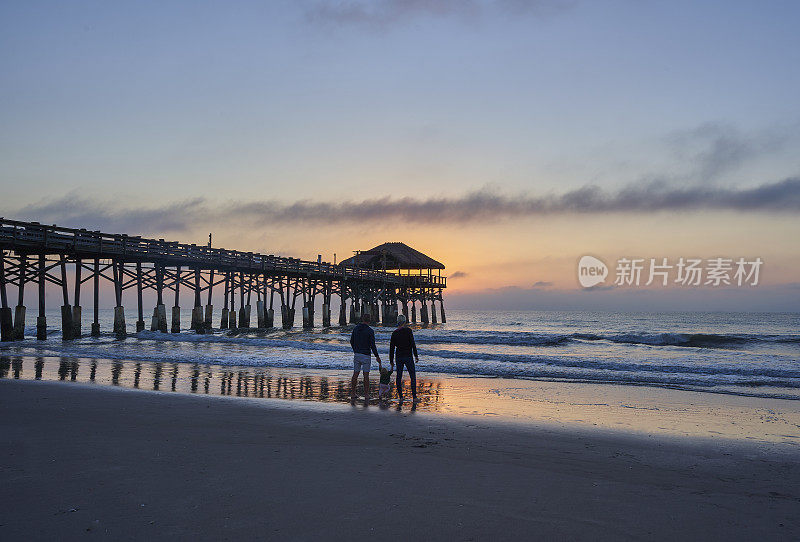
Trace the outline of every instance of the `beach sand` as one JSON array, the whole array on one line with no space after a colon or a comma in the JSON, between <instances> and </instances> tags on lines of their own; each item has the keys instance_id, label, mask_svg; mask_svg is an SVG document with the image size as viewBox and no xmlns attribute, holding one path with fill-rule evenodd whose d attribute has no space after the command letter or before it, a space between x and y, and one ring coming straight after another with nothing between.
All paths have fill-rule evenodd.
<instances>
[{"instance_id":1,"label":"beach sand","mask_svg":"<svg viewBox=\"0 0 800 542\"><path fill-rule=\"evenodd\" d=\"M389 410L331 403L181 394L126 389L86 384L2 379L0 383L0 451L4 458L0 481L4 505L0 527L1 540L144 539L232 540L237 539L424 539L483 540L516 539L599 540L607 539L706 540L797 539L800 535L800 455L793 443L616 430L576 423L540 424L516 420Z\"/></svg>"}]
</instances>

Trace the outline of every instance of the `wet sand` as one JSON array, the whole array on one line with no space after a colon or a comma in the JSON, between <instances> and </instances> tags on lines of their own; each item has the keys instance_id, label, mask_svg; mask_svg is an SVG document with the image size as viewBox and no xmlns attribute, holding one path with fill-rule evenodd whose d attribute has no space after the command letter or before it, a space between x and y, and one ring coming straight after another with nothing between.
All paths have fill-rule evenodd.
<instances>
[{"instance_id":1,"label":"wet sand","mask_svg":"<svg viewBox=\"0 0 800 542\"><path fill-rule=\"evenodd\" d=\"M356 538L489 540L504 539L790 539L800 537L800 456L791 442L620 431L577 423L540 424L472 416L455 416L331 403L155 392L73 383L1 379L0 384L0 451L5 459L0 474L0 493L5 504L0 525L1 540L106 539L352 539Z\"/></svg>"},{"instance_id":2,"label":"wet sand","mask_svg":"<svg viewBox=\"0 0 800 542\"><path fill-rule=\"evenodd\" d=\"M417 394L421 400L414 407L417 412L484 419L490 418L536 426L545 429L600 429L642 434L697 437L715 439L746 440L776 449L800 447L800 401L629 385L475 377L421 372L418 376ZM58 357L0 356L0 379L42 380L190 394L329 403L349 403L351 372L334 370L218 365ZM395 398L388 407L407 412L413 407L409 402L399 405ZM372 398L377 399L377 378L373 373ZM408 398L410 383L406 377L404 382Z\"/></svg>"}]
</instances>

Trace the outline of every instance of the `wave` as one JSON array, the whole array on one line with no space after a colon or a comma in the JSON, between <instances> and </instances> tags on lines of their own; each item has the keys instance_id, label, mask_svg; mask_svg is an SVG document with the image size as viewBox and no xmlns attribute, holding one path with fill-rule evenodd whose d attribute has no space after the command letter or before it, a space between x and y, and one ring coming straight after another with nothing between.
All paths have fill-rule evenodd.
<instances>
[{"instance_id":1,"label":"wave","mask_svg":"<svg viewBox=\"0 0 800 542\"><path fill-rule=\"evenodd\" d=\"M580 334L574 334L575 339L592 340L606 340L611 342L629 344L638 344L654 346L674 346L704 348L725 348L750 344L768 343L773 344L800 344L800 336L770 335L726 334L718 334L698 333L694 334L680 333L629 333L604 336Z\"/></svg>"},{"instance_id":2,"label":"wave","mask_svg":"<svg viewBox=\"0 0 800 542\"><path fill-rule=\"evenodd\" d=\"M551 364L512 367L510 363L490 366L478 362L454 364L442 359L426 359L419 368L427 373L438 373L459 376L471 376L501 378L514 378L628 385L640 385L695 390L717 391L723 393L761 397L777 397L798 400L800 395L788 390L800 390L800 382L796 379L764 376L706 375L679 373L646 373L628 370L618 371L604 370L599 367L576 367ZM151 356L144 352L136 354L117 352L106 352L99 356L87 356L77 352L68 353L55 351L41 351L35 355L28 353L23 355L38 358L85 359L109 359L113 361L143 361L161 363L190 363L194 365L218 365L236 367L272 367L309 369L348 370L352 367L349 357L333 356L308 357L236 356L219 359L209 356L191 356L186 358L163 356ZM16 356L0 356L0 366L8 362ZM776 394L775 389L782 389L787 391Z\"/></svg>"},{"instance_id":3,"label":"wave","mask_svg":"<svg viewBox=\"0 0 800 542\"><path fill-rule=\"evenodd\" d=\"M416 336L416 342L422 344L458 344L556 347L578 342L599 342L603 341L611 343L650 346L664 346L706 348L731 348L761 344L777 344L800 345L800 336L792 335L776 335L688 333L652 333L642 332L634 333L596 334L590 333L548 334L532 332L493 332L449 331L431 336L419 332Z\"/></svg>"},{"instance_id":4,"label":"wave","mask_svg":"<svg viewBox=\"0 0 800 542\"><path fill-rule=\"evenodd\" d=\"M581 332L569 333L547 333L527 331L484 331L449 329L426 330L421 328L414 334L417 344L451 344L530 347L556 347L577 344L605 343L657 347L677 347L715 349L740 349L748 346L769 345L783 345L800 348L800 335L689 333L658 332L592 333ZM276 340L327 342L343 344L349 344L350 329L343 329L306 331L300 330L243 331L236 334L195 335L191 333L167 334L146 331L132 334L140 338L165 341L232 342L246 340L259 340L268 341L265 345L275 345ZM375 328L377 342L388 344L391 331L384 328ZM48 327L48 337L61 336L61 330L57 327ZM36 336L36 327L26 327L26 337Z\"/></svg>"},{"instance_id":5,"label":"wave","mask_svg":"<svg viewBox=\"0 0 800 542\"><path fill-rule=\"evenodd\" d=\"M787 366L774 356L748 357L749 364L719 362L714 359L691 357L680 360L647 359L640 361L594 358L588 355L573 356L492 352L468 352L438 349L427 350L421 346L420 351L425 366L437 372L498 377L599 378L603 380L702 385L732 384L750 386L776 385L800 389L800 370ZM19 355L60 356L128 360L212 363L221 365L272 366L345 369L351 366L350 345L328 340L314 340L326 335L278 332L276 338L226 335L165 334L143 331L134 336L133 340L117 341L111 335L80 339L67 344L52 340L40 342L29 340L0 347L0 352L10 356Z\"/></svg>"}]
</instances>

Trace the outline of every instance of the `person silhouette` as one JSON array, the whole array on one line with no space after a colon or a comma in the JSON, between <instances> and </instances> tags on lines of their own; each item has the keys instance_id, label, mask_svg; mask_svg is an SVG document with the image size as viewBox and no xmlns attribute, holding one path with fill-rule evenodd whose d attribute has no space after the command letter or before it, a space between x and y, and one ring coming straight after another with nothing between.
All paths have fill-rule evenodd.
<instances>
[{"instance_id":1,"label":"person silhouette","mask_svg":"<svg viewBox=\"0 0 800 542\"><path fill-rule=\"evenodd\" d=\"M363 314L361 322L352 330L350 343L354 353L354 361L353 359L354 370L351 382L351 399L355 401L357 394L357 387L359 372L363 372L364 382L364 390L365 402L369 402L369 393L370 389L369 374L371 366L371 353L374 353L380 368L381 361L376 347L374 331L369 325L371 317L367 314Z\"/></svg>"},{"instance_id":2,"label":"person silhouette","mask_svg":"<svg viewBox=\"0 0 800 542\"><path fill-rule=\"evenodd\" d=\"M416 387L416 378L415 361L419 361L418 354L412 330L406 326L406 317L403 315L398 315L398 325L391 335L389 352L390 364L391 368L394 369L394 359L396 350L397 364L396 389L397 387L398 398L402 399L402 376L404 366L407 370L411 381L411 389L413 401L417 402Z\"/></svg>"}]
</instances>

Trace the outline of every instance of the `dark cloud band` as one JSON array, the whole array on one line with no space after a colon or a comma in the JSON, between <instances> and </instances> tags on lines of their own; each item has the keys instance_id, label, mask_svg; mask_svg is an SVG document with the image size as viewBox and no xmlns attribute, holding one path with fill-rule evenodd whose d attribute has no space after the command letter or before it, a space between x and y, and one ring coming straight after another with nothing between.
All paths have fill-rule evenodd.
<instances>
[{"instance_id":1,"label":"dark cloud band","mask_svg":"<svg viewBox=\"0 0 800 542\"><path fill-rule=\"evenodd\" d=\"M762 212L792 214L800 212L800 177L749 188L729 188L718 186L671 187L660 184L646 184L630 187L614 192L607 192L595 186L588 186L558 195L539 196L523 195L504 195L487 190L482 190L455 197L426 198L378 198L359 201L319 202L304 200L289 203L271 200L267 201L217 204L207 199L193 199L153 208L131 208L69 196L54 200L26 206L17 210L3 209L8 217L111 231L151 233L184 231L212 220L223 221L232 219L254 225L268 225L297 222L331 224L371 223L390 220L405 220L417 223L444 224L489 223L507 219L560 214L629 214L666 211L672 212L717 211Z\"/></svg>"},{"instance_id":2,"label":"dark cloud band","mask_svg":"<svg viewBox=\"0 0 800 542\"><path fill-rule=\"evenodd\" d=\"M417 17L452 18L473 18L492 14L546 16L562 11L572 6L575 0L312 0L306 2L306 16L309 21L342 25L386 26L410 20Z\"/></svg>"}]
</instances>

